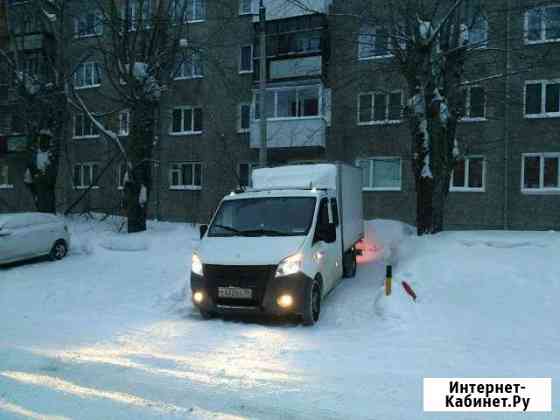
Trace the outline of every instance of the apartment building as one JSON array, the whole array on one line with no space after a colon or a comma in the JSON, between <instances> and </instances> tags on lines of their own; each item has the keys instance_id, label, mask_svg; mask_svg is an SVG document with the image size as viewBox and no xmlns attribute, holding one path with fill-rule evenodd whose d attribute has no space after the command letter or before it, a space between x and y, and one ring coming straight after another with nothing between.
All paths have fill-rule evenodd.
<instances>
[{"instance_id":1,"label":"apartment building","mask_svg":"<svg viewBox=\"0 0 560 420\"><path fill-rule=\"evenodd\" d=\"M307 0L303 1L265 0L267 43L267 139L270 165L338 160L359 164L364 170L363 189L366 218L394 218L414 224L416 202L411 164L412 153L409 130L402 112L410 94L390 54L382 21L375 19L377 9L387 2L370 2L366 11L363 0ZM459 124L458 137L463 160L452 176L445 223L448 229L560 229L560 58L560 3L523 0L485 1L484 13L470 27L468 41L478 46L475 57L467 64L464 94L465 116ZM160 219L195 222L207 222L220 198L231 190L250 183L250 173L258 159L260 132L257 1L233 0L224 5L200 0L189 0L189 59L179 64L176 77L164 92L154 144L153 188L149 198L149 214ZM72 118L66 158L60 172L59 191L61 210L76 200L99 177L98 185L89 191L76 210L120 212L124 169L113 144L98 133L88 119L78 114ZM76 69L75 86L98 113L115 108L106 100L112 88L104 76L102 60L93 54ZM103 38L103 29L96 22L95 10L79 10L74 17L76 58ZM27 205L24 186L10 181L8 189L0 189L0 207L5 200L19 209ZM125 142L129 133L129 114L122 108L108 123ZM9 177L22 178L21 168L9 165Z\"/></svg>"}]
</instances>

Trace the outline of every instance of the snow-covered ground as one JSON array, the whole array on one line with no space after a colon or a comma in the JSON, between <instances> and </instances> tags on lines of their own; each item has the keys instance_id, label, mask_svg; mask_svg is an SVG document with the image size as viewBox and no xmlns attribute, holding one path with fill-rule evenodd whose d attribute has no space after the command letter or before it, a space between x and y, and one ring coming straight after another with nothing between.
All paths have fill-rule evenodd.
<instances>
[{"instance_id":1,"label":"snow-covered ground","mask_svg":"<svg viewBox=\"0 0 560 420\"><path fill-rule=\"evenodd\" d=\"M435 237L415 238L408 227L390 221L369 222L367 249L355 278L343 282L324 304L321 322L312 329L278 321L270 323L235 320L202 321L184 294L196 229L185 224L151 223L148 232L127 237L114 232L115 223L97 223L72 220L73 250L64 261L23 264L0 270L0 419L149 419L153 418L366 419L395 420L436 419L512 419L513 414L435 414L422 412L422 378L427 377L553 377L553 413L524 413L523 419L560 419L560 252L560 232L447 232ZM382 295L384 259L395 262L394 294L389 299ZM402 292L400 281L407 280L419 296L415 304Z\"/></svg>"}]
</instances>

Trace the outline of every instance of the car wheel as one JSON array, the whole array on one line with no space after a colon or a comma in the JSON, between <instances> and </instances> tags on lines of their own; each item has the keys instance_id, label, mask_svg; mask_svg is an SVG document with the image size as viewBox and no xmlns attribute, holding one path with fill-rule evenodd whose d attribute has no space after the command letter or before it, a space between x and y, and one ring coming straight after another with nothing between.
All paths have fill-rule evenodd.
<instances>
[{"instance_id":1,"label":"car wheel","mask_svg":"<svg viewBox=\"0 0 560 420\"><path fill-rule=\"evenodd\" d=\"M199 309L199 311L201 316L204 320L208 320L214 318L215 316L216 315L212 312L201 309Z\"/></svg>"},{"instance_id":2,"label":"car wheel","mask_svg":"<svg viewBox=\"0 0 560 420\"><path fill-rule=\"evenodd\" d=\"M62 259L66 256L68 251L66 242L63 240L59 240L57 241L56 241L51 250L49 254L49 258L53 261Z\"/></svg>"},{"instance_id":3,"label":"car wheel","mask_svg":"<svg viewBox=\"0 0 560 420\"><path fill-rule=\"evenodd\" d=\"M311 326L318 322L320 316L321 306L321 286L320 282L316 277L310 285L310 290L308 290L306 294L308 298L304 310L303 320L303 325L307 326Z\"/></svg>"},{"instance_id":4,"label":"car wheel","mask_svg":"<svg viewBox=\"0 0 560 420\"><path fill-rule=\"evenodd\" d=\"M347 278L351 278L355 276L357 269L357 265L356 254L353 248L344 254L343 259L343 277Z\"/></svg>"}]
</instances>

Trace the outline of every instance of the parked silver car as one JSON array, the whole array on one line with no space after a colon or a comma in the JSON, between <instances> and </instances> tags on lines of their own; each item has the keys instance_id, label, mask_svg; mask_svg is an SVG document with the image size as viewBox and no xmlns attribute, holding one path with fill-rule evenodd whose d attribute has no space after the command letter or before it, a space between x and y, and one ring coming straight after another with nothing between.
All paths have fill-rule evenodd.
<instances>
[{"instance_id":1,"label":"parked silver car","mask_svg":"<svg viewBox=\"0 0 560 420\"><path fill-rule=\"evenodd\" d=\"M4 264L48 255L51 260L59 260L65 257L70 247L70 235L67 226L62 218L52 214L42 213L13 213L9 214L0 214L0 264Z\"/></svg>"}]
</instances>

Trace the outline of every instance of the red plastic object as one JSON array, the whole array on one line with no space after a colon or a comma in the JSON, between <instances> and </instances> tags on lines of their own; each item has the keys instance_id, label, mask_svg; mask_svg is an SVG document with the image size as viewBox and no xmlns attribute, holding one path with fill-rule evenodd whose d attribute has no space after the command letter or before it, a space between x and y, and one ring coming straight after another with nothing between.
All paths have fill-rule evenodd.
<instances>
[{"instance_id":1,"label":"red plastic object","mask_svg":"<svg viewBox=\"0 0 560 420\"><path fill-rule=\"evenodd\" d=\"M411 296L414 301L416 301L417 295L408 283L404 281L402 281L402 285L406 292Z\"/></svg>"}]
</instances>

